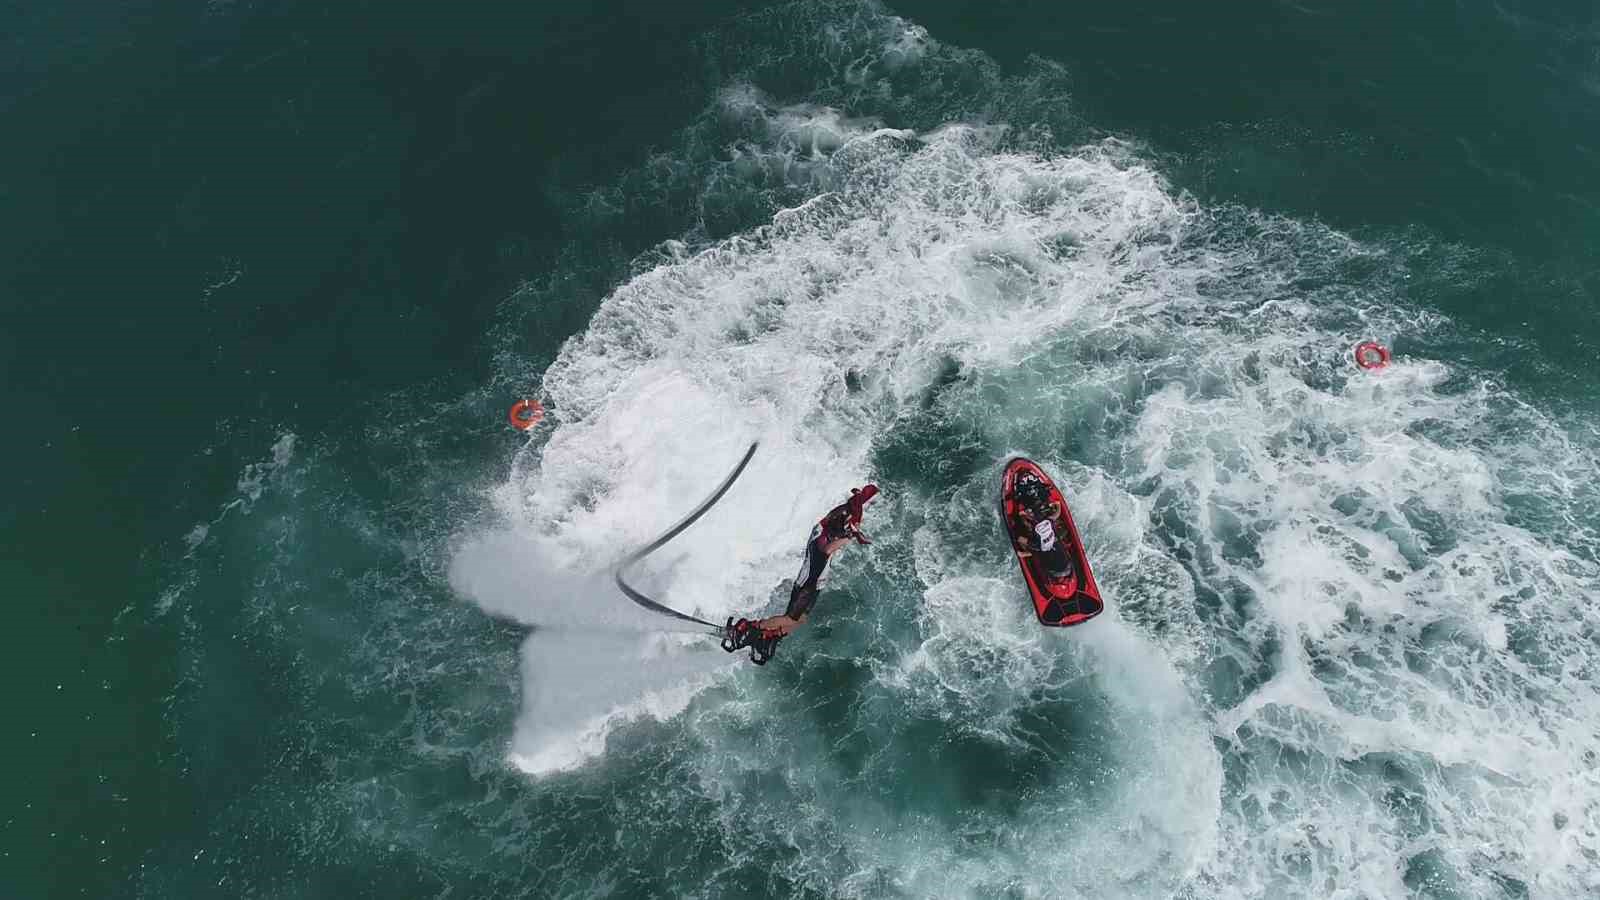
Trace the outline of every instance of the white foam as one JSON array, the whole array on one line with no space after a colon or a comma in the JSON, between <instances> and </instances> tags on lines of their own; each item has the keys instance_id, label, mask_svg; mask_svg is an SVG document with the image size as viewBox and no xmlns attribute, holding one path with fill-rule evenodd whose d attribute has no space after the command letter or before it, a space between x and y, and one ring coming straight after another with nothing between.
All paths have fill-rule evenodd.
<instances>
[{"instance_id":1,"label":"white foam","mask_svg":"<svg viewBox=\"0 0 1600 900\"><path fill-rule=\"evenodd\" d=\"M507 760L529 775L546 776L575 769L602 755L613 730L643 719L665 720L681 714L696 693L711 682L711 670L728 662L718 650L697 653L679 643L671 645L676 652L665 652L670 637L549 632L532 634L523 645L523 709Z\"/></svg>"},{"instance_id":2,"label":"white foam","mask_svg":"<svg viewBox=\"0 0 1600 900\"><path fill-rule=\"evenodd\" d=\"M543 384L562 416L537 469L509 491L505 509L574 569L592 568L659 531L701 498L747 440L760 438L763 449L728 498L653 567L653 589L673 604L708 615L759 610L792 570L800 541L816 516L867 477L872 439L921 398L947 359L980 368L1042 351L1055 333L1105 324L1121 300L1132 306L1151 299L1126 287L1127 276L1156 263L1132 245L1147 235L1180 229L1188 212L1114 143L1058 160L994 152L998 130L951 126L908 146L903 135L863 134L831 150L840 190L778 216L772 226L641 274L609 296L586 333L566 346ZM931 635L904 659L886 661L880 683L916 708L936 710L941 697L967 696L968 725L1004 742L1016 714L1063 677L1058 645L1044 644L1007 581L991 573L978 581L954 572L936 576L926 595ZM1144 701L1150 741L1179 756L1146 757L1132 793L1141 796L1164 767L1191 776L1163 791L1168 799L1122 803L1113 834L1141 829L1163 847L1156 859L1205 857L1213 814L1196 813L1191 802L1214 805L1217 768L1202 727L1169 668L1166 687L1123 695ZM681 708L685 694L674 686L654 699L581 703L582 715L551 716L538 698L526 703L514 757L521 766L548 772L592 757L628 716ZM992 866L941 868L940 831L911 830L903 847L852 840L851 853L893 865L897 882L941 893L996 878ZM1129 879L1167 882L1193 862L1131 865ZM1087 265L1066 270L1049 248L1069 239ZM1033 827L1049 827L1050 811L1075 802L1065 795L1030 812ZM1009 857L1013 877L1039 864L1018 841ZM1094 651L1116 660L1133 651L1126 642ZM1059 877L1088 877L1076 862ZM864 829L879 813L862 808ZM530 649L524 667L541 665Z\"/></svg>"},{"instance_id":3,"label":"white foam","mask_svg":"<svg viewBox=\"0 0 1600 900\"><path fill-rule=\"evenodd\" d=\"M1208 347L1199 334L1182 334L1196 371L1221 374L1203 393L1188 377L1149 396L1128 444L1140 461L1133 475L1187 518L1194 537L1187 547L1212 585L1241 584L1254 599L1244 631L1218 630L1213 641L1243 640L1258 658L1270 647L1277 674L1238 705L1218 712L1217 728L1250 763L1238 802L1225 805L1223 848L1208 877L1251 891L1298 892L1308 884L1346 884L1380 897L1406 893L1401 877L1410 858L1421 852L1404 817L1387 804L1384 783L1365 774L1364 759L1392 757L1419 782L1418 798L1439 837L1434 848L1463 891L1485 890L1495 877L1511 877L1561 893L1579 889L1577 870L1530 865L1548 806L1528 807L1560 781L1578 777L1587 767L1559 735L1592 718L1596 698L1583 680L1542 676L1511 653L1509 616L1540 633L1536 643L1576 650L1537 607L1571 608L1566 599L1593 591L1600 574L1546 537L1506 524L1506 477L1540 482L1561 471L1593 469L1593 456L1550 434L1548 420L1529 430L1502 418L1507 397L1490 385L1445 394L1442 365L1406 362L1376 378L1352 374L1331 381L1284 352L1282 328L1259 338ZM1488 862L1473 856L1471 847L1519 847ZM1349 340L1312 329L1301 339L1338 347ZM1244 355L1261 353L1256 376L1240 371ZM1280 746L1305 757L1302 764L1276 762ZM1301 331L1316 320L1310 311L1298 317Z\"/></svg>"},{"instance_id":4,"label":"white foam","mask_svg":"<svg viewBox=\"0 0 1600 900\"><path fill-rule=\"evenodd\" d=\"M1064 481L1112 609L1072 634L1044 633L1031 621L1003 546L993 546L992 472L982 467L951 493L890 496L873 531L914 565L865 573L878 556L845 555L829 577L872 595L848 620L874 677L850 719L895 749L897 715L931 718L1007 752L1030 746L1018 723L1092 680L1086 723L1114 730L1116 759L1091 810L1070 790L1030 792L1004 823L974 812L967 825L912 815L860 789L904 776L887 768L850 772L798 725L776 738L693 712L693 646L661 645L656 662L690 671L551 719L529 706L519 732L567 734L560 746L517 745L518 762L545 771L593 758L631 715L679 715L708 748L695 761L724 809L730 847L797 846L785 874L828 895L962 896L1007 890L1023 895L1405 895L1407 862L1432 850L1467 894L1510 876L1556 897L1585 890L1594 837L1576 825L1600 802L1592 762L1596 613L1581 601L1600 589L1583 483L1597 474L1593 452L1539 412L1434 361L1402 359L1375 378L1347 364L1353 340L1438 324L1342 285L1338 266L1382 254L1327 229L1236 210L1205 210L1175 192L1125 144L1110 140L1054 157L1008 150L1003 127L956 125L914 137L817 107L776 108L754 94L725 101L779 123L760 150L803 162L814 196L758 230L692 253L683 247L617 289L546 374L544 388L562 414L536 466L525 466L500 497L512 526L567 570L595 572L693 507L752 439L763 448L725 502L642 574L666 601L707 616L768 610L813 519L872 472L874 442L911 427L922 410L979 441L996 463L1013 450L1042 458ZM1559 534L1529 531L1506 514L1513 492L1573 525ZM738 787L761 772L786 794L783 817ZM1032 840L1043 829L1061 852L1041 857ZM991 844L969 853L966 826Z\"/></svg>"}]
</instances>

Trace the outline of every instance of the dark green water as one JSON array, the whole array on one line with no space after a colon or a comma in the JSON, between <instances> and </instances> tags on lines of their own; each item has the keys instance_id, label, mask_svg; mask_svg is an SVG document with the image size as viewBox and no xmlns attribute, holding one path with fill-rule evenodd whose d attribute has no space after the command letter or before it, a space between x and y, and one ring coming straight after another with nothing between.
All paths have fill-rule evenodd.
<instances>
[{"instance_id":1,"label":"dark green water","mask_svg":"<svg viewBox=\"0 0 1600 900\"><path fill-rule=\"evenodd\" d=\"M1563 896L1593 880L1593 650L1577 602L1596 586L1600 23L1591 4L835 3L679 5L623 0L509 12L501 4L75 3L0 10L0 341L8 471L0 583L14 613L5 654L11 698L0 892L13 896L1280 896L1398 886L1422 896ZM1017 258L974 275L962 298L1131 311L1032 347L1021 362L986 357L974 335L991 320L895 318L903 306L873 307L872 323L928 360L862 349L898 386L845 356L860 408L818 390L815 414L744 421L737 414L768 402L808 409L804 383L751 366L729 420L769 428L767 452L788 461L811 458L783 442L826 434L839 480L882 480L893 502L872 555L841 560L836 611L767 670L720 676L682 709L610 731L603 752L569 773L533 778L507 760L523 744L539 608L489 615L462 596L460 548L509 519L591 549L585 515L605 520L607 493L653 500L584 456L584 448L655 442L667 476L711 480L723 457L599 396L561 343L588 332L594 348L651 346L652 378L717 369L800 304L861 289L855 308L914 284L922 270L871 248L820 250L856 221L908 222L957 245L969 230L986 253L1013 253L987 202L968 196L1011 165L1040 183L1096 184L1058 269ZM1005 565L983 520L991 466L1008 451L1046 459L1070 482L1118 619L1086 644L1041 643L1025 621L981 626L985 587ZM1360 543L1382 570L1364 585L1365 612L1284 612L1285 571ZM1124 842L1078 847L1084 857L1149 858L1112 874L995 862L1028 859L1021 833L1107 816ZM1344 337L1376 334L1433 374L1370 398L1345 385ZM936 166L928 151L869 146L859 120L936 135L948 123L1005 123L1011 132ZM817 205L775 249L729 249L729 272L701 272L661 243L680 239L690 251L749 234L820 193L849 211ZM505 407L564 358L551 386L560 427L525 445L502 424ZM1156 213L1127 246L1162 247L1148 264L1098 251L1111 211L1171 200L1182 213ZM752 609L778 585L800 536L748 538ZM620 285L685 315L673 341L652 342L650 314L594 318ZM1196 823L1115 818L1143 793L1201 788ZM765 291L780 298L731 325L692 318L703 298ZM1117 142L1116 164L1061 174L1040 164ZM1577 788L1570 804L1506 761L1521 754ZM1479 726L1488 693L1511 698L1502 748ZM1164 659L1171 678L1128 688L1129 659ZM904 50L890 12L925 28L932 50ZM1401 439L1377 462L1341 463L1341 448ZM1163 739L1212 767L1189 771L1141 743ZM1486 809L1504 844L1483 853L1471 811ZM1073 292L1080 273L1110 271L1117 290ZM1061 200L1023 196L1009 206L1046 219ZM729 92L754 89L764 113L743 118ZM1399 737L1390 709L1415 707L1418 734ZM1278 319L1251 311L1302 299L1310 313ZM1319 481L1326 497L1293 503L1291 485ZM1389 839L1345 845L1329 834L1367 829ZM560 465L594 478L585 492L560 484ZM649 281L659 263L699 291ZM813 132L783 123L837 109ZM1166 180L1112 190L1138 169ZM506 513L506 492L546 519Z\"/></svg>"}]
</instances>

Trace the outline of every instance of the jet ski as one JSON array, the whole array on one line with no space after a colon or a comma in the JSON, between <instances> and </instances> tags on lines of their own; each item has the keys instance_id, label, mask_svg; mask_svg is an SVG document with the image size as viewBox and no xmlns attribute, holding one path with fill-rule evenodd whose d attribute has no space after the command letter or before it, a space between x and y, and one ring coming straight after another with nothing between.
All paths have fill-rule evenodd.
<instances>
[{"instance_id":1,"label":"jet ski","mask_svg":"<svg viewBox=\"0 0 1600 900\"><path fill-rule=\"evenodd\" d=\"M1019 563L1041 625L1055 627L1077 626L1103 612L1104 604L1064 496L1040 466L1024 457L1016 457L1007 462L1001 480L1000 513L1005 532Z\"/></svg>"}]
</instances>

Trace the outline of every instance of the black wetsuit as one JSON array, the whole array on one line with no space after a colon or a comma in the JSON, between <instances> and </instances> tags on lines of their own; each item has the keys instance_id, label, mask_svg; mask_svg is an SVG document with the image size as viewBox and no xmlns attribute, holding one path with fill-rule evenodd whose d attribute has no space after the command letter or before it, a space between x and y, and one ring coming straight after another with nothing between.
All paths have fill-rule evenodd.
<instances>
[{"instance_id":1,"label":"black wetsuit","mask_svg":"<svg viewBox=\"0 0 1600 900\"><path fill-rule=\"evenodd\" d=\"M801 569L796 579L785 615L796 620L810 611L815 602L818 592L818 584L829 560L826 550L827 545L843 537L855 536L851 521L849 502L836 507L823 517L813 529L808 540Z\"/></svg>"},{"instance_id":2,"label":"black wetsuit","mask_svg":"<svg viewBox=\"0 0 1600 900\"><path fill-rule=\"evenodd\" d=\"M1066 546L1067 536L1057 529L1055 519L1049 516L1030 520L1018 515L1017 523L1028 550L1032 553L1040 568L1047 577L1054 579L1065 578L1073 573L1074 567ZM1049 523L1049 528L1041 531L1040 526Z\"/></svg>"}]
</instances>

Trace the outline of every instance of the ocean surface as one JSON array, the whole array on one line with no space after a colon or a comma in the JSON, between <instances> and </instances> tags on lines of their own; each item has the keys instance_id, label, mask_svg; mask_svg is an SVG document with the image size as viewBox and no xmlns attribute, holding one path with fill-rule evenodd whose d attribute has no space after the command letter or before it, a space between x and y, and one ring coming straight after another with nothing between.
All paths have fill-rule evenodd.
<instances>
[{"instance_id":1,"label":"ocean surface","mask_svg":"<svg viewBox=\"0 0 1600 900\"><path fill-rule=\"evenodd\" d=\"M0 4L0 464L0 595L6 599L0 895L9 898L1572 898L1600 894L1600 15L1592 1L1399 0L1267 2L964 0L522 4L280 0ZM640 569L641 587L710 620L778 611L813 520L868 479L884 490L866 515L873 542L835 558L814 618L762 669L618 595L608 568L704 498L753 440L761 449L723 503ZM1080 629L1039 628L993 514L999 468L1016 453L1039 460L1067 493L1109 608ZM508 428L506 408L529 396L550 412L532 432ZM1350 347L1370 338L1393 348L1390 368L1357 370Z\"/></svg>"}]
</instances>

